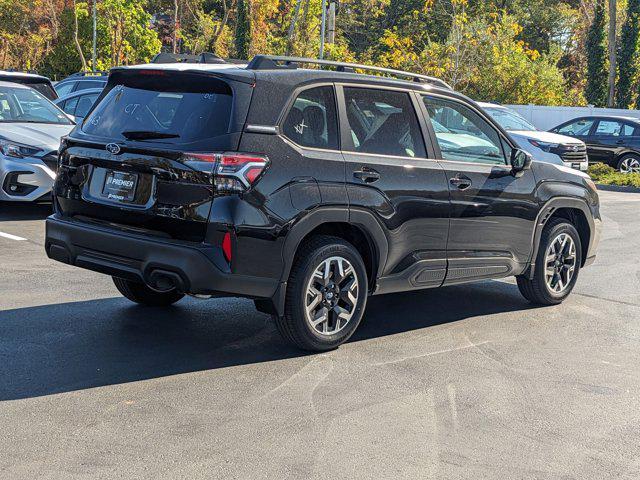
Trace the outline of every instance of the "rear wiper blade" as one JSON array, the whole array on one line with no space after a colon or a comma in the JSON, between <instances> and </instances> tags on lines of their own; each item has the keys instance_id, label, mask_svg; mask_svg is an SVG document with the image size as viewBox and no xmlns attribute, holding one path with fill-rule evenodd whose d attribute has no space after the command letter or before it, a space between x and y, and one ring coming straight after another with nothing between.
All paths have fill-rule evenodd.
<instances>
[{"instance_id":1,"label":"rear wiper blade","mask_svg":"<svg viewBox=\"0 0 640 480\"><path fill-rule=\"evenodd\" d=\"M128 139L133 140L156 139L173 138L177 138L181 136L177 134L152 131L125 131L121 134Z\"/></svg>"}]
</instances>

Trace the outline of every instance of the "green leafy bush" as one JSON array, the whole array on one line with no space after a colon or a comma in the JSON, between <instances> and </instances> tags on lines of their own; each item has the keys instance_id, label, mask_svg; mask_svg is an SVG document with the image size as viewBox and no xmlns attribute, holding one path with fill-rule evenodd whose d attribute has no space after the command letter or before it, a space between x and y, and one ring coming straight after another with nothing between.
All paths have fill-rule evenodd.
<instances>
[{"instance_id":1,"label":"green leafy bush","mask_svg":"<svg viewBox=\"0 0 640 480\"><path fill-rule=\"evenodd\" d=\"M590 166L588 172L594 182L605 185L628 186L640 188L640 173L636 173L624 174L605 164L601 163L597 163Z\"/></svg>"}]
</instances>

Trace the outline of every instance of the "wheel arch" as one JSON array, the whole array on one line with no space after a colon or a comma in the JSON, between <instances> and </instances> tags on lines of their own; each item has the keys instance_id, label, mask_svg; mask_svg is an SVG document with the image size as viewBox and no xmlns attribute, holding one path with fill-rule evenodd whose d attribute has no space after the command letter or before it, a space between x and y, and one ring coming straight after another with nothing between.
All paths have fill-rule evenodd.
<instances>
[{"instance_id":1,"label":"wheel arch","mask_svg":"<svg viewBox=\"0 0 640 480\"><path fill-rule=\"evenodd\" d=\"M293 226L287 237L283 249L284 268L282 273L281 282L287 281L297 253L302 244L315 235L331 235L344 239L353 245L361 255L367 269L370 290L375 286L375 282L385 265L388 251L388 241L380 225L371 213L364 210L348 211L343 208L321 208L313 211L306 216Z\"/></svg>"},{"instance_id":2,"label":"wheel arch","mask_svg":"<svg viewBox=\"0 0 640 480\"><path fill-rule=\"evenodd\" d=\"M544 228L552 218L563 218L570 222L577 230L581 241L581 266L585 265L590 247L594 237L595 225L591 211L586 201L580 198L568 197L558 197L548 200L540 211L536 220L536 224L533 236L532 253L527 270L527 276L532 279L535 269L535 261L539 250L542 233Z\"/></svg>"}]
</instances>

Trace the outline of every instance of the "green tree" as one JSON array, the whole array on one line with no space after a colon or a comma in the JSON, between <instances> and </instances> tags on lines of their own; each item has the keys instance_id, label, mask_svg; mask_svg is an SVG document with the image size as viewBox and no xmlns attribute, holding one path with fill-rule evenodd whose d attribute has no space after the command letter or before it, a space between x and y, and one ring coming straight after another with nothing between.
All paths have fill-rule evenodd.
<instances>
[{"instance_id":1,"label":"green tree","mask_svg":"<svg viewBox=\"0 0 640 480\"><path fill-rule=\"evenodd\" d=\"M600 107L606 106L607 97L607 56L605 22L605 0L596 0L594 8L594 13L593 20L589 28L586 41L587 73L587 82L585 90L585 97L588 103Z\"/></svg>"},{"instance_id":2,"label":"green tree","mask_svg":"<svg viewBox=\"0 0 640 480\"><path fill-rule=\"evenodd\" d=\"M248 2L251 0L237 0L237 14L236 25L235 40L236 56L241 59L248 59L251 40L251 28L249 14L249 9Z\"/></svg>"},{"instance_id":3,"label":"green tree","mask_svg":"<svg viewBox=\"0 0 640 480\"><path fill-rule=\"evenodd\" d=\"M626 15L626 20L622 28L618 58L618 81L616 91L616 100L615 104L617 108L629 108L633 100L633 86L637 73L637 65L636 54L639 35L640 5L640 0L628 0Z\"/></svg>"}]
</instances>

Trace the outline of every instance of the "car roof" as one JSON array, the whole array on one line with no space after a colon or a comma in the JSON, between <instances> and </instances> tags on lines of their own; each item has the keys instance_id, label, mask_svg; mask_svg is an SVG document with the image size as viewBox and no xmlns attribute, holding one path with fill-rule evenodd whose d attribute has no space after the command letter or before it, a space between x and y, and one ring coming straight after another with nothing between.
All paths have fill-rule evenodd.
<instances>
[{"instance_id":1,"label":"car roof","mask_svg":"<svg viewBox=\"0 0 640 480\"><path fill-rule=\"evenodd\" d=\"M640 123L640 118L631 116L617 115L588 115L586 116L581 116L566 120L563 124L581 120L620 120L636 122Z\"/></svg>"},{"instance_id":2,"label":"car roof","mask_svg":"<svg viewBox=\"0 0 640 480\"><path fill-rule=\"evenodd\" d=\"M46 77L38 74L25 72L13 71L0 70L0 78L5 77L12 77L25 79L29 79L51 81Z\"/></svg>"},{"instance_id":3,"label":"car roof","mask_svg":"<svg viewBox=\"0 0 640 480\"><path fill-rule=\"evenodd\" d=\"M348 72L337 71L322 69L298 68L294 69L272 69L254 70L246 69L247 64L241 63L213 64L175 63L165 64L144 64L116 67L110 71L131 71L144 69L183 72L210 72L219 76L228 75L238 77L248 83L252 83L256 81L262 81L278 83L284 88L290 90L307 83L337 82L375 84L384 86L423 91L432 91L467 100L471 100L462 94L449 89L426 83L389 77Z\"/></svg>"},{"instance_id":4,"label":"car roof","mask_svg":"<svg viewBox=\"0 0 640 480\"><path fill-rule=\"evenodd\" d=\"M61 97L54 101L56 105L71 98L88 94L99 94L104 90L101 88L90 88L88 89L84 89L76 91Z\"/></svg>"}]
</instances>

